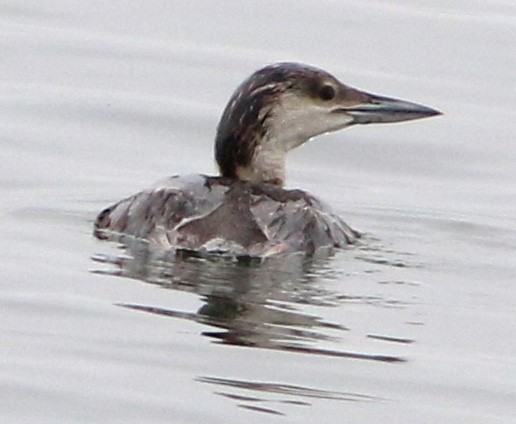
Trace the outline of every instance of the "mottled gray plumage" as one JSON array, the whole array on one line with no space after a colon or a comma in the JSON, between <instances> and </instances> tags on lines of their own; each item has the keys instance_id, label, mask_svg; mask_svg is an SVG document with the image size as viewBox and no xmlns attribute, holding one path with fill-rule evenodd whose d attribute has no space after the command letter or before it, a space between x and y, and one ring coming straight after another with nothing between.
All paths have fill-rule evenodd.
<instances>
[{"instance_id":1,"label":"mottled gray plumage","mask_svg":"<svg viewBox=\"0 0 516 424\"><path fill-rule=\"evenodd\" d=\"M322 247L341 247L356 240L358 233L350 228L326 206L309 194L300 190L287 190L272 184L237 181L228 178L194 175L185 177L171 177L161 182L155 187L132 196L104 210L96 219L95 234L100 238L108 238L114 234L128 234L149 240L154 244L166 249L178 249L197 252L262 257L285 252L303 252L310 255Z\"/></svg>"}]
</instances>

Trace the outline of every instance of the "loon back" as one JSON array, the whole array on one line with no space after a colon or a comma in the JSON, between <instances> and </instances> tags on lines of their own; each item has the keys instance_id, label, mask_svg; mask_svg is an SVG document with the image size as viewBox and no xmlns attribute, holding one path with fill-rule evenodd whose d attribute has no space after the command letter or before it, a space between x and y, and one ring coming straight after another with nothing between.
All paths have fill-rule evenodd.
<instances>
[{"instance_id":1,"label":"loon back","mask_svg":"<svg viewBox=\"0 0 516 424\"><path fill-rule=\"evenodd\" d=\"M116 238L120 233L146 239L159 248L180 251L192 251L208 254L225 254L233 256L265 257L279 253L300 252L310 255L323 248L341 247L354 242L360 234L349 227L325 205L314 197L300 190L286 190L273 184L244 182L222 177L196 176L185 177L176 176L166 179L153 188L124 199L101 212L95 221L95 235L101 239Z\"/></svg>"}]
</instances>

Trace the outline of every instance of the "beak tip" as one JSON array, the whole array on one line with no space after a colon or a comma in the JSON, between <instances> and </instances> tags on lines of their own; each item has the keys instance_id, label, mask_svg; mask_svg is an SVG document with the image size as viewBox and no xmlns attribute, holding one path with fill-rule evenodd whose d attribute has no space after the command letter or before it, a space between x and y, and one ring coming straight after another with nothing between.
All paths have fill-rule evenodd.
<instances>
[{"instance_id":1,"label":"beak tip","mask_svg":"<svg viewBox=\"0 0 516 424\"><path fill-rule=\"evenodd\" d=\"M440 111L435 109L429 108L427 116L430 117L435 116L439 116L444 114Z\"/></svg>"}]
</instances>

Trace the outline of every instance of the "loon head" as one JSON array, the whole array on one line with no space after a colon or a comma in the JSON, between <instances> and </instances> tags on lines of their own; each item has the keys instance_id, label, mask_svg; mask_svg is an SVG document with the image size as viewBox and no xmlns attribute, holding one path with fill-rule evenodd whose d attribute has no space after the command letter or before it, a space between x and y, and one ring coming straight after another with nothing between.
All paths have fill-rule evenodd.
<instances>
[{"instance_id":1,"label":"loon head","mask_svg":"<svg viewBox=\"0 0 516 424\"><path fill-rule=\"evenodd\" d=\"M267 66L257 71L240 85L229 100L218 126L215 144L215 157L222 176L242 180L283 185L285 180L285 162L287 152L317 135L342 129L355 124L384 123L404 121L439 115L438 111L418 104L367 93L345 85L323 70L297 63L280 63Z\"/></svg>"}]
</instances>

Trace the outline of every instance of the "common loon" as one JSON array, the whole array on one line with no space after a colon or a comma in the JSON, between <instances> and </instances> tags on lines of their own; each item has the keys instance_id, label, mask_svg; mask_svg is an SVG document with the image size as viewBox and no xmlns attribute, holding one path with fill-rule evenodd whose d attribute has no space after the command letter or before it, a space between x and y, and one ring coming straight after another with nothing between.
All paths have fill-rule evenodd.
<instances>
[{"instance_id":1,"label":"common loon","mask_svg":"<svg viewBox=\"0 0 516 424\"><path fill-rule=\"evenodd\" d=\"M355 124L384 123L404 121L439 115L439 111L413 103L363 92L343 84L330 74L318 68L298 63L280 63L267 66L255 72L239 86L230 99L219 122L215 142L215 157L221 176L198 175L183 177L176 176L165 179L154 186L112 205L99 214L95 223L95 235L101 239L113 238L122 234L145 239L161 248L203 254L218 254L236 256L265 257L282 253L297 252L312 255L321 248L341 247L355 242L360 234L347 225L317 198L303 191L284 189L286 154L292 149L321 134L336 131Z\"/></svg>"}]
</instances>

